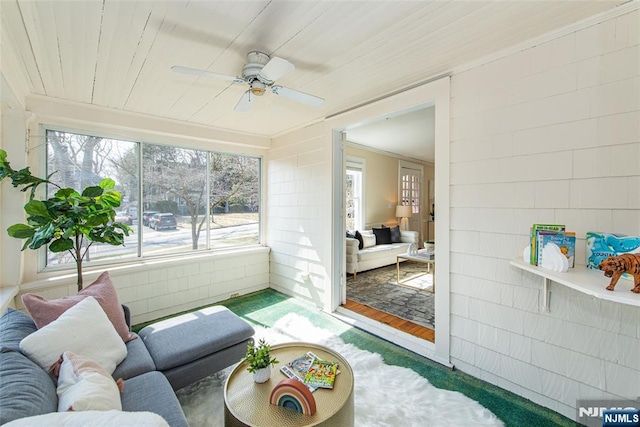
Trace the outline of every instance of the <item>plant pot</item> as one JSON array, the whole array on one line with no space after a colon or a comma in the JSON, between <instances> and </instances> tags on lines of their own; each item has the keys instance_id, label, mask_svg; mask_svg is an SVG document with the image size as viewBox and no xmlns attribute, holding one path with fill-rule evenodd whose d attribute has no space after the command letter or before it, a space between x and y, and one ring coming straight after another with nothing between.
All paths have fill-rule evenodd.
<instances>
[{"instance_id":1,"label":"plant pot","mask_svg":"<svg viewBox=\"0 0 640 427\"><path fill-rule=\"evenodd\" d=\"M264 383L269 380L271 372L271 366L269 366L265 368L258 369L253 375L254 382L259 383Z\"/></svg>"}]
</instances>

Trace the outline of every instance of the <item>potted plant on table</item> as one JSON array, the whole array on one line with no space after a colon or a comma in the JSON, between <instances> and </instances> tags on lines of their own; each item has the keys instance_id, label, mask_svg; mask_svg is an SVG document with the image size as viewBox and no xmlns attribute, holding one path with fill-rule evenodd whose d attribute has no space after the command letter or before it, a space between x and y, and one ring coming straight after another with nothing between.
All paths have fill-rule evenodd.
<instances>
[{"instance_id":1,"label":"potted plant on table","mask_svg":"<svg viewBox=\"0 0 640 427\"><path fill-rule=\"evenodd\" d=\"M253 374L254 381L257 383L263 383L269 380L271 372L271 366L280 362L270 356L270 346L264 339L260 339L256 346L254 340L249 341L246 354L243 360L248 364L247 371Z\"/></svg>"},{"instance_id":2,"label":"potted plant on table","mask_svg":"<svg viewBox=\"0 0 640 427\"><path fill-rule=\"evenodd\" d=\"M5 178L10 178L14 187L22 187L20 191L25 192L30 189L29 202L23 207L27 215L27 224L15 224L6 229L11 238L26 239L21 251L27 248L35 250L47 244L53 253L68 251L76 262L78 291L82 290L83 285L82 268L83 261L93 243L97 242L123 246L125 237L133 231L129 226L115 221L115 208L119 206L122 196L120 192L113 190L115 183L111 178L102 179L97 186L87 186L81 193L71 188L63 188L49 180L53 174L44 179L32 175L28 167L17 171L12 168L7 160L7 153L0 149L0 182ZM50 185L58 189L53 196L45 200L35 199L37 187L42 184Z\"/></svg>"}]
</instances>

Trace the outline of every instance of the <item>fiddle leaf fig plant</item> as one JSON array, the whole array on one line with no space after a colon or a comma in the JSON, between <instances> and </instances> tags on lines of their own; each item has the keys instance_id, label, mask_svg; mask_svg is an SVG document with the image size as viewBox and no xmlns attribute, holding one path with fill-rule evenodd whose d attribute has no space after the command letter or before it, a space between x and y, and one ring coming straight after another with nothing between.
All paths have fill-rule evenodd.
<instances>
[{"instance_id":1,"label":"fiddle leaf fig plant","mask_svg":"<svg viewBox=\"0 0 640 427\"><path fill-rule=\"evenodd\" d=\"M124 245L124 238L133 231L129 226L115 221L116 208L120 205L122 194L114 189L116 183L110 178L102 179L97 186L88 186L80 192L71 188L63 188L50 180L53 173L44 179L32 175L28 167L17 171L11 168L5 150L0 150L0 182L5 178L10 178L14 187L20 187L22 192L30 191L29 202L23 207L27 215L27 224L20 223L11 226L6 230L11 237L25 240L21 250L29 249L36 250L46 244L53 253L68 251L76 262L78 292L83 288L82 264L91 246L96 242L114 245ZM36 188L42 184L49 184L59 189L52 197L45 200L36 199Z\"/></svg>"}]
</instances>

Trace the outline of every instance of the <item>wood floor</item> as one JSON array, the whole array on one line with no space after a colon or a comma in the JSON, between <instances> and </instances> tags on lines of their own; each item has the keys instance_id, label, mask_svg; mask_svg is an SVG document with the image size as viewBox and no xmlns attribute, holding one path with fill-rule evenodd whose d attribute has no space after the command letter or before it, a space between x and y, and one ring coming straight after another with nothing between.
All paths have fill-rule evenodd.
<instances>
[{"instance_id":1,"label":"wood floor","mask_svg":"<svg viewBox=\"0 0 640 427\"><path fill-rule=\"evenodd\" d=\"M342 305L342 307L364 316L388 325L403 332L431 342L435 342L435 330L422 326L401 318L381 311L363 304L347 299L346 303Z\"/></svg>"}]
</instances>

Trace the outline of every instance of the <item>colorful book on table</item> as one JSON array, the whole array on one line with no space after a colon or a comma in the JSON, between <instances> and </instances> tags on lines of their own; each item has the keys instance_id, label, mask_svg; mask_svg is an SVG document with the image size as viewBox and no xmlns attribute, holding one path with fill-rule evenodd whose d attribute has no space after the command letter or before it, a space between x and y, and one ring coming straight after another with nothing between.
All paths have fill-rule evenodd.
<instances>
[{"instance_id":1,"label":"colorful book on table","mask_svg":"<svg viewBox=\"0 0 640 427\"><path fill-rule=\"evenodd\" d=\"M281 372L286 376L304 383L311 392L315 391L319 387L315 387L305 383L305 377L308 370L316 359L318 359L316 355L311 352L309 352L293 360L280 368Z\"/></svg>"},{"instance_id":2,"label":"colorful book on table","mask_svg":"<svg viewBox=\"0 0 640 427\"><path fill-rule=\"evenodd\" d=\"M318 360L317 358L309 368L305 376L304 382L311 386L332 389L334 384L337 373L338 364L334 362L326 360Z\"/></svg>"}]
</instances>

